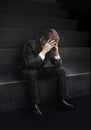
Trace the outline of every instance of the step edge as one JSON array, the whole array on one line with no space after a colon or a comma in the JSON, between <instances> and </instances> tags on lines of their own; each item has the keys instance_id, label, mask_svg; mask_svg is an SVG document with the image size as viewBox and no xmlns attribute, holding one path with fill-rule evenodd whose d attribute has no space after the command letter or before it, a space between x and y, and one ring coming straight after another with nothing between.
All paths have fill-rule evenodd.
<instances>
[{"instance_id":1,"label":"step edge","mask_svg":"<svg viewBox=\"0 0 91 130\"><path fill-rule=\"evenodd\" d=\"M4 82L0 83L0 85L10 84L17 83L22 83L27 81L25 80L18 80L14 81ZM86 73L73 74L68 74L67 77L80 76L90 75L91 73L91 72L84 72Z\"/></svg>"}]
</instances>

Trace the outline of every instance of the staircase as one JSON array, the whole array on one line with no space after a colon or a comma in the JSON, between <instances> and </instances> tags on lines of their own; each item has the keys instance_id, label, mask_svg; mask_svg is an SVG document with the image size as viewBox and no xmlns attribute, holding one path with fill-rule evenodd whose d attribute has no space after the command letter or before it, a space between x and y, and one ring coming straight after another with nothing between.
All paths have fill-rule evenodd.
<instances>
[{"instance_id":1,"label":"staircase","mask_svg":"<svg viewBox=\"0 0 91 130\"><path fill-rule=\"evenodd\" d=\"M29 40L34 39L37 37L41 37L44 30L44 29L51 28L55 28L58 32L60 37L59 50L61 57L62 55L63 62L63 66L65 67L67 74L67 91L66 95L71 97L75 97L79 96L88 95L90 91L90 47L88 47L88 45L89 33L84 31L78 30L78 24L77 20L75 20L69 19L69 12L65 10L62 9L62 5L56 4L45 3L35 2L29 2L28 0L22 1L5 1L0 3L0 111L4 111L17 109L24 108L27 106L28 99L27 98L28 89L27 88L27 82L24 80L20 80L16 75L16 69L18 65L22 51L23 46L25 42ZM48 79L44 80L38 81L39 88L41 99L41 103L45 103L52 100L56 95L55 96L56 84L56 80L52 79Z\"/></svg>"}]
</instances>

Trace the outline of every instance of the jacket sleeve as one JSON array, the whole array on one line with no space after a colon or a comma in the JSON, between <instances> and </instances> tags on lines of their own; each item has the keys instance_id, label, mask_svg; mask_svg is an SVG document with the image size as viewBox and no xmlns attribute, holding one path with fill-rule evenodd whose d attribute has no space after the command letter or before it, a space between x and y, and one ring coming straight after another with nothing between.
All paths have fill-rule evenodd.
<instances>
[{"instance_id":1,"label":"jacket sleeve","mask_svg":"<svg viewBox=\"0 0 91 130\"><path fill-rule=\"evenodd\" d=\"M39 65L40 66L41 65L43 61L39 55L35 56L33 50L31 46L31 43L26 43L24 47L24 60L27 68L32 69L37 69Z\"/></svg>"},{"instance_id":2,"label":"jacket sleeve","mask_svg":"<svg viewBox=\"0 0 91 130\"><path fill-rule=\"evenodd\" d=\"M62 60L60 56L60 59L55 59L55 57L51 54L50 60L52 64L56 67L60 67L62 64Z\"/></svg>"}]
</instances>

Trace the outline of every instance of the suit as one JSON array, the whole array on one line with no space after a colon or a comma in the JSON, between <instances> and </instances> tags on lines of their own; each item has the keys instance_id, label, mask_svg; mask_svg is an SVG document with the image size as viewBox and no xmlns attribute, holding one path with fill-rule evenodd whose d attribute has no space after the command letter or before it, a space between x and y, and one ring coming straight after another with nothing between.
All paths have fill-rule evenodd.
<instances>
[{"instance_id":1,"label":"suit","mask_svg":"<svg viewBox=\"0 0 91 130\"><path fill-rule=\"evenodd\" d=\"M33 98L33 103L39 103L40 101L39 95L38 92L37 82L38 78L42 78L56 76L58 81L58 87L59 89L61 85L61 87L60 91L61 95L60 93L59 95L63 96L61 92L64 91L66 87L66 75L65 70L61 67L62 63L62 59L61 58L59 59L55 59L55 57L53 56L51 51L47 53L44 60L43 61L39 55L39 53L40 53L42 49L41 44L39 39L35 39L37 40L33 40L26 42L26 44L24 46L23 55L22 60L20 64L19 70L25 74L29 82L29 86L31 94ZM53 65L53 67L45 67L46 63L49 61L50 59L50 61Z\"/></svg>"},{"instance_id":2,"label":"suit","mask_svg":"<svg viewBox=\"0 0 91 130\"><path fill-rule=\"evenodd\" d=\"M50 60L52 64L56 67L59 67L62 63L62 59L56 60L51 53L52 52L47 53L45 58L43 61L41 58L39 55L39 54L42 49L40 42L40 40L38 39L34 40L31 40L27 42L24 46L23 57L21 63L21 65L20 69L28 68L29 69L38 69L36 70L42 69L45 64L46 64L48 60Z\"/></svg>"}]
</instances>

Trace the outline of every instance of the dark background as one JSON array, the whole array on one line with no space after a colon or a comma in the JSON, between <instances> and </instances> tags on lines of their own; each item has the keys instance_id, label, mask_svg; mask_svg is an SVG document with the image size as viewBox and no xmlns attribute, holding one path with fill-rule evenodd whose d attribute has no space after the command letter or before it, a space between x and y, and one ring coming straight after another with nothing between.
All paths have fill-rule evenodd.
<instances>
[{"instance_id":1,"label":"dark background","mask_svg":"<svg viewBox=\"0 0 91 130\"><path fill-rule=\"evenodd\" d=\"M79 20L78 21L78 29L82 31L86 31L89 32L90 36L89 34L89 44L90 46L91 39L91 35L90 24L91 20L90 19L90 15L91 9L90 0L56 0L57 3L61 3L64 9L69 11L70 17L70 18L75 19Z\"/></svg>"}]
</instances>

